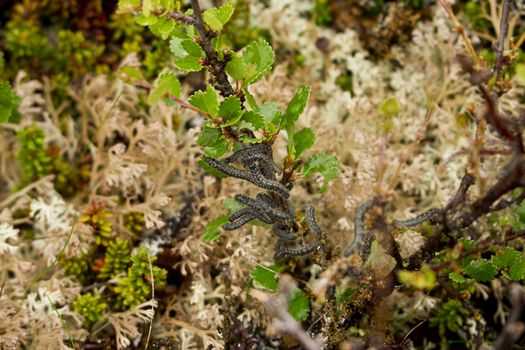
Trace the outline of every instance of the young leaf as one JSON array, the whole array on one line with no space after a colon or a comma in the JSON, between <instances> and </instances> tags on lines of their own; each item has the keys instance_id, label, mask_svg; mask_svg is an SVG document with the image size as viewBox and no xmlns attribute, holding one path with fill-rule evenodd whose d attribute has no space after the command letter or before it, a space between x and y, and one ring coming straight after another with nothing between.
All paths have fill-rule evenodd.
<instances>
[{"instance_id":1,"label":"young leaf","mask_svg":"<svg viewBox=\"0 0 525 350\"><path fill-rule=\"evenodd\" d=\"M258 80L270 70L274 62L275 55L270 45L265 40L261 39L257 41L253 41L248 45L245 48L242 54L244 61L248 68L248 72L247 76L244 80L243 85L245 86L249 85Z\"/></svg>"},{"instance_id":2,"label":"young leaf","mask_svg":"<svg viewBox=\"0 0 525 350\"><path fill-rule=\"evenodd\" d=\"M203 240L207 243L213 242L219 238L221 234L220 227L221 227L228 222L229 222L229 217L227 216L219 216L219 217L213 220L206 225L205 232Z\"/></svg>"},{"instance_id":3,"label":"young leaf","mask_svg":"<svg viewBox=\"0 0 525 350\"><path fill-rule=\"evenodd\" d=\"M138 14L133 17L136 23L142 26L149 26L153 25L157 22L158 18L158 17L152 14L151 14L147 16L145 14L141 13Z\"/></svg>"},{"instance_id":4,"label":"young leaf","mask_svg":"<svg viewBox=\"0 0 525 350\"><path fill-rule=\"evenodd\" d=\"M209 126L209 124L205 124L204 128L200 133L197 139L197 143L202 147L207 155L214 158L217 158L223 155L228 150L229 146L228 141L224 137L220 129L214 128Z\"/></svg>"},{"instance_id":5,"label":"young leaf","mask_svg":"<svg viewBox=\"0 0 525 350\"><path fill-rule=\"evenodd\" d=\"M245 111L242 115L241 119L243 123L242 123L241 127L245 127L251 130L258 130L264 127L264 118L258 113L254 111ZM249 124L250 125L245 125L245 124Z\"/></svg>"},{"instance_id":6,"label":"young leaf","mask_svg":"<svg viewBox=\"0 0 525 350\"><path fill-rule=\"evenodd\" d=\"M393 117L397 114L399 113L400 107L396 99L392 98L386 100L380 105L379 110L381 113L387 117Z\"/></svg>"},{"instance_id":7,"label":"young leaf","mask_svg":"<svg viewBox=\"0 0 525 350\"><path fill-rule=\"evenodd\" d=\"M191 56L200 58L205 56L205 54L201 47L195 41L188 39L182 41L181 45L187 54Z\"/></svg>"},{"instance_id":8,"label":"young leaf","mask_svg":"<svg viewBox=\"0 0 525 350\"><path fill-rule=\"evenodd\" d=\"M315 134L311 128L304 128L299 131L295 133L293 141L294 141L295 155L296 159L300 157L302 153L313 146L315 142Z\"/></svg>"},{"instance_id":9,"label":"young leaf","mask_svg":"<svg viewBox=\"0 0 525 350\"><path fill-rule=\"evenodd\" d=\"M231 53L231 58L226 65L225 69L226 73L230 75L233 79L239 81L243 80L246 76L247 72L247 67L243 60L239 55L234 52Z\"/></svg>"},{"instance_id":10,"label":"young leaf","mask_svg":"<svg viewBox=\"0 0 525 350\"><path fill-rule=\"evenodd\" d=\"M488 282L494 279L497 274L497 270L493 263L485 259L480 259L478 260L474 260L469 263L464 269L466 274L473 278L479 282Z\"/></svg>"},{"instance_id":11,"label":"young leaf","mask_svg":"<svg viewBox=\"0 0 525 350\"><path fill-rule=\"evenodd\" d=\"M159 76L156 86L150 93L148 100L148 104L153 105L167 93L179 98L181 91L181 85L178 79L174 73L169 72Z\"/></svg>"},{"instance_id":12,"label":"young leaf","mask_svg":"<svg viewBox=\"0 0 525 350\"><path fill-rule=\"evenodd\" d=\"M306 320L308 317L310 312L310 308L309 301L305 293L301 289L295 288L291 293L288 300L288 310L291 316L298 322Z\"/></svg>"},{"instance_id":13,"label":"young leaf","mask_svg":"<svg viewBox=\"0 0 525 350\"><path fill-rule=\"evenodd\" d=\"M289 126L294 125L297 120L306 107L311 90L310 86L301 86L296 92L294 96L289 103L286 110L284 115L282 128L286 128Z\"/></svg>"},{"instance_id":14,"label":"young leaf","mask_svg":"<svg viewBox=\"0 0 525 350\"><path fill-rule=\"evenodd\" d=\"M456 272L450 272L448 276L450 280L451 280L456 283L461 284L465 282L466 282L467 279L462 275Z\"/></svg>"},{"instance_id":15,"label":"young leaf","mask_svg":"<svg viewBox=\"0 0 525 350\"><path fill-rule=\"evenodd\" d=\"M262 287L271 291L276 291L279 289L278 280L278 274L280 271L281 267L277 265L272 265L270 266L258 266L250 271L250 275L251 279L261 285Z\"/></svg>"},{"instance_id":16,"label":"young leaf","mask_svg":"<svg viewBox=\"0 0 525 350\"><path fill-rule=\"evenodd\" d=\"M491 261L495 267L499 270L504 268L508 268L517 263L521 260L521 253L510 247L505 247L503 254L494 255L491 257Z\"/></svg>"},{"instance_id":17,"label":"young leaf","mask_svg":"<svg viewBox=\"0 0 525 350\"><path fill-rule=\"evenodd\" d=\"M425 267L418 271L411 271L403 270L398 272L398 278L401 283L411 286L417 289L425 289L429 290L433 288L436 284L436 274L430 269Z\"/></svg>"},{"instance_id":18,"label":"young leaf","mask_svg":"<svg viewBox=\"0 0 525 350\"><path fill-rule=\"evenodd\" d=\"M0 79L0 123L5 122L13 118L14 114L18 114L17 110L19 102L19 98L15 93L8 82Z\"/></svg>"},{"instance_id":19,"label":"young leaf","mask_svg":"<svg viewBox=\"0 0 525 350\"><path fill-rule=\"evenodd\" d=\"M208 25L214 30L218 31L222 30L223 26L228 22L234 11L234 5L230 2L223 5L219 8L211 8L207 10L203 13L203 18L207 25Z\"/></svg>"},{"instance_id":20,"label":"young leaf","mask_svg":"<svg viewBox=\"0 0 525 350\"><path fill-rule=\"evenodd\" d=\"M219 108L218 115L228 120L230 120L240 115L241 111L241 102L239 98L235 96L229 96L226 98L220 103Z\"/></svg>"},{"instance_id":21,"label":"young leaf","mask_svg":"<svg viewBox=\"0 0 525 350\"><path fill-rule=\"evenodd\" d=\"M341 164L337 160L336 156L330 156L325 153L318 153L311 156L307 161L303 168L302 172L304 177L308 178L316 172L320 173L324 179L323 185L321 187L320 192L326 191L329 181L338 177Z\"/></svg>"},{"instance_id":22,"label":"young leaf","mask_svg":"<svg viewBox=\"0 0 525 350\"><path fill-rule=\"evenodd\" d=\"M160 37L164 40L166 40L174 29L176 25L176 23L174 20L170 19L165 16L162 16L158 18L158 19L154 24L150 25L150 29L152 33Z\"/></svg>"},{"instance_id":23,"label":"young leaf","mask_svg":"<svg viewBox=\"0 0 525 350\"><path fill-rule=\"evenodd\" d=\"M511 266L510 267L509 271L509 275L512 280L519 281L524 279L525 277L525 259L521 258L520 256L520 260L515 263Z\"/></svg>"},{"instance_id":24,"label":"young leaf","mask_svg":"<svg viewBox=\"0 0 525 350\"><path fill-rule=\"evenodd\" d=\"M182 58L174 60L173 62L174 66L183 71L188 72L196 72L202 70L202 66L200 62L200 58L191 56L187 56Z\"/></svg>"},{"instance_id":25,"label":"young leaf","mask_svg":"<svg viewBox=\"0 0 525 350\"><path fill-rule=\"evenodd\" d=\"M219 105L218 96L216 90L210 85L208 85L205 91L198 91L193 94L190 98L188 102L192 105L208 113L214 118L218 115Z\"/></svg>"},{"instance_id":26,"label":"young leaf","mask_svg":"<svg viewBox=\"0 0 525 350\"><path fill-rule=\"evenodd\" d=\"M279 107L276 103L265 102L258 106L258 111L264 118L266 125L273 125L277 126L278 120L280 116L280 112Z\"/></svg>"}]
</instances>

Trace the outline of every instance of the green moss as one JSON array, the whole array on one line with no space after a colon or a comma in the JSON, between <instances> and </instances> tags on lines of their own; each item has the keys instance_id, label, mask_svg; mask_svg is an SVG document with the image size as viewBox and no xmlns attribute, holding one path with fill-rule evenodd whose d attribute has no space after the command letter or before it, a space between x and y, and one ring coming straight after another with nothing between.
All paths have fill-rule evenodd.
<instances>
[{"instance_id":1,"label":"green moss","mask_svg":"<svg viewBox=\"0 0 525 350\"><path fill-rule=\"evenodd\" d=\"M108 246L113 239L114 236L113 231L112 221L111 220L112 214L106 211L103 203L99 203L91 202L90 205L80 218L81 222L85 223L93 228L93 233L95 237L95 241L96 245Z\"/></svg>"},{"instance_id":2,"label":"green moss","mask_svg":"<svg viewBox=\"0 0 525 350\"><path fill-rule=\"evenodd\" d=\"M148 250L141 246L131 258L133 264L129 267L127 276L119 279L115 291L118 295L118 304L124 309L137 305L150 299L152 292L151 288L152 282L151 269L152 271L155 288L163 287L166 284L167 270L152 265L150 271L150 265L156 260L156 256L149 256Z\"/></svg>"},{"instance_id":3,"label":"green moss","mask_svg":"<svg viewBox=\"0 0 525 350\"><path fill-rule=\"evenodd\" d=\"M144 229L145 225L144 217L143 213L137 212L132 212L124 215L124 225L133 235L137 237L141 235Z\"/></svg>"},{"instance_id":4,"label":"green moss","mask_svg":"<svg viewBox=\"0 0 525 350\"><path fill-rule=\"evenodd\" d=\"M430 318L430 326L437 326L441 336L445 335L447 331L454 332L458 332L465 322L464 318L470 313L463 306L460 301L456 300L450 300L440 306L434 316Z\"/></svg>"},{"instance_id":5,"label":"green moss","mask_svg":"<svg viewBox=\"0 0 525 350\"><path fill-rule=\"evenodd\" d=\"M117 237L115 241L110 242L105 255L104 264L99 273L98 278L107 279L111 279L120 274L125 273L128 268L131 261L130 257L131 257L129 245L128 241L119 237Z\"/></svg>"},{"instance_id":6,"label":"green moss","mask_svg":"<svg viewBox=\"0 0 525 350\"><path fill-rule=\"evenodd\" d=\"M93 324L104 319L103 314L107 307L107 304L103 302L101 296L97 294L90 293L86 293L77 297L77 299L73 302L72 306L73 310L77 312L84 317L85 321L84 323L85 327L89 329Z\"/></svg>"},{"instance_id":7,"label":"green moss","mask_svg":"<svg viewBox=\"0 0 525 350\"><path fill-rule=\"evenodd\" d=\"M60 257L59 261L61 265L64 269L67 275L71 275L75 277L85 286L90 278L89 273L89 266L88 262L91 257L85 256L77 258L68 258Z\"/></svg>"}]
</instances>

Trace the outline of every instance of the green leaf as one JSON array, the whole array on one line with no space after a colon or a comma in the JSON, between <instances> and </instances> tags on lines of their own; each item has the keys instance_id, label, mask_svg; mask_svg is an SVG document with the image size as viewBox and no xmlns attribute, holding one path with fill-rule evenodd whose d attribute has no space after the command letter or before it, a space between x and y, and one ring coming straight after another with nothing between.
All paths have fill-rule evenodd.
<instances>
[{"instance_id":1,"label":"green leaf","mask_svg":"<svg viewBox=\"0 0 525 350\"><path fill-rule=\"evenodd\" d=\"M461 243L464 249L469 250L474 249L476 246L476 241L469 239L464 238L460 238L458 241L458 243Z\"/></svg>"},{"instance_id":2,"label":"green leaf","mask_svg":"<svg viewBox=\"0 0 525 350\"><path fill-rule=\"evenodd\" d=\"M187 52L182 45L183 41L187 40L189 39L183 39L179 37L172 37L170 41L170 51L177 57L185 57L189 54Z\"/></svg>"},{"instance_id":3,"label":"green leaf","mask_svg":"<svg viewBox=\"0 0 525 350\"><path fill-rule=\"evenodd\" d=\"M396 267L396 262L394 258L388 254L384 248L375 240L371 243L371 249L370 254L364 266L373 270L376 277L381 278L386 276Z\"/></svg>"},{"instance_id":4,"label":"green leaf","mask_svg":"<svg viewBox=\"0 0 525 350\"><path fill-rule=\"evenodd\" d=\"M228 120L230 120L240 115L241 113L241 102L239 98L235 96L229 96L226 98L220 103L219 108L218 115Z\"/></svg>"},{"instance_id":5,"label":"green leaf","mask_svg":"<svg viewBox=\"0 0 525 350\"><path fill-rule=\"evenodd\" d=\"M295 158L299 158L302 153L313 146L315 142L315 134L311 128L304 128L294 134L294 138Z\"/></svg>"},{"instance_id":6,"label":"green leaf","mask_svg":"<svg viewBox=\"0 0 525 350\"><path fill-rule=\"evenodd\" d=\"M243 84L245 86L249 85L257 81L269 71L274 63L275 55L270 45L264 39L260 39L257 41L253 41L245 47L242 56L247 67L248 72Z\"/></svg>"},{"instance_id":7,"label":"green leaf","mask_svg":"<svg viewBox=\"0 0 525 350\"><path fill-rule=\"evenodd\" d=\"M341 164L337 160L336 156L330 156L325 153L318 153L311 156L307 161L303 168L302 172L304 177L307 178L311 176L315 173L319 173L323 176L324 180L323 184L319 192L325 192L327 188L329 181L338 177Z\"/></svg>"},{"instance_id":8,"label":"green leaf","mask_svg":"<svg viewBox=\"0 0 525 350\"><path fill-rule=\"evenodd\" d=\"M249 91L247 87L242 89L245 95L246 99L246 100L251 108L254 110L258 109L257 108L257 103L254 97Z\"/></svg>"},{"instance_id":9,"label":"green leaf","mask_svg":"<svg viewBox=\"0 0 525 350\"><path fill-rule=\"evenodd\" d=\"M9 121L17 114L18 114L17 109L19 104L20 98L16 94L7 81L0 79L0 123L4 122Z\"/></svg>"},{"instance_id":10,"label":"green leaf","mask_svg":"<svg viewBox=\"0 0 525 350\"><path fill-rule=\"evenodd\" d=\"M308 318L310 311L310 306L309 301L305 293L301 289L295 288L291 293L288 300L288 310L291 316L298 322L306 320Z\"/></svg>"},{"instance_id":11,"label":"green leaf","mask_svg":"<svg viewBox=\"0 0 525 350\"><path fill-rule=\"evenodd\" d=\"M254 111L245 111L242 115L241 119L243 123L241 123L240 128L245 127L251 130L258 130L264 127L264 117L262 116L258 113Z\"/></svg>"},{"instance_id":12,"label":"green leaf","mask_svg":"<svg viewBox=\"0 0 525 350\"><path fill-rule=\"evenodd\" d=\"M174 20L170 19L165 16L162 16L158 18L158 19L154 24L150 25L150 29L152 33L160 37L164 40L168 38L173 30L175 29L176 23Z\"/></svg>"},{"instance_id":13,"label":"green leaf","mask_svg":"<svg viewBox=\"0 0 525 350\"><path fill-rule=\"evenodd\" d=\"M238 81L242 80L246 77L247 71L247 67L243 59L235 52L231 52L231 58L226 65L225 69L226 73L230 75L233 79Z\"/></svg>"},{"instance_id":14,"label":"green leaf","mask_svg":"<svg viewBox=\"0 0 525 350\"><path fill-rule=\"evenodd\" d=\"M264 288L272 291L276 291L279 289L278 280L278 274L282 268L278 265L272 265L270 266L258 266L250 271L250 276L252 280L256 282Z\"/></svg>"},{"instance_id":15,"label":"green leaf","mask_svg":"<svg viewBox=\"0 0 525 350\"><path fill-rule=\"evenodd\" d=\"M521 260L521 253L510 247L506 247L502 253L497 255L492 255L491 260L492 264L499 270L504 268L508 268L517 263Z\"/></svg>"},{"instance_id":16,"label":"green leaf","mask_svg":"<svg viewBox=\"0 0 525 350\"><path fill-rule=\"evenodd\" d=\"M202 158L198 160L198 165L207 173L220 179L226 178L228 176L223 173L208 165Z\"/></svg>"},{"instance_id":17,"label":"green leaf","mask_svg":"<svg viewBox=\"0 0 525 350\"><path fill-rule=\"evenodd\" d=\"M279 107L276 103L265 102L258 106L258 111L264 118L266 125L277 125L280 116L280 112Z\"/></svg>"},{"instance_id":18,"label":"green leaf","mask_svg":"<svg viewBox=\"0 0 525 350\"><path fill-rule=\"evenodd\" d=\"M182 41L181 45L187 54L191 56L200 58L205 56L205 54L200 45L198 45L195 41L188 39Z\"/></svg>"},{"instance_id":19,"label":"green leaf","mask_svg":"<svg viewBox=\"0 0 525 350\"><path fill-rule=\"evenodd\" d=\"M143 13L145 16L149 16L153 7L152 0L142 0L142 9Z\"/></svg>"},{"instance_id":20,"label":"green leaf","mask_svg":"<svg viewBox=\"0 0 525 350\"><path fill-rule=\"evenodd\" d=\"M151 91L147 101L149 105L153 105L159 100L167 93L176 97L180 97L181 89L181 85L176 75L171 72L160 75L157 81L156 87Z\"/></svg>"},{"instance_id":21,"label":"green leaf","mask_svg":"<svg viewBox=\"0 0 525 350\"><path fill-rule=\"evenodd\" d=\"M477 260L472 260L464 269L466 274L473 278L479 282L488 282L494 279L497 274L497 270L495 266L489 261L485 259L481 259Z\"/></svg>"},{"instance_id":22,"label":"green leaf","mask_svg":"<svg viewBox=\"0 0 525 350\"><path fill-rule=\"evenodd\" d=\"M140 13L136 15L135 14L134 19L137 23L138 24L142 26L149 26L153 25L157 22L158 18L157 16L151 14L147 16L142 13Z\"/></svg>"},{"instance_id":23,"label":"green leaf","mask_svg":"<svg viewBox=\"0 0 525 350\"><path fill-rule=\"evenodd\" d=\"M198 91L193 94L190 98L188 102L195 107L199 108L201 110L210 114L213 118L217 117L219 109L219 105L218 96L216 90L210 85L208 85L205 91Z\"/></svg>"},{"instance_id":24,"label":"green leaf","mask_svg":"<svg viewBox=\"0 0 525 350\"><path fill-rule=\"evenodd\" d=\"M205 124L203 129L200 133L197 139L197 143L202 147L207 155L211 157L216 158L221 157L229 149L229 144L222 134L221 130L216 128L210 127L209 124Z\"/></svg>"},{"instance_id":25,"label":"green leaf","mask_svg":"<svg viewBox=\"0 0 525 350\"><path fill-rule=\"evenodd\" d=\"M213 220L206 225L205 232L203 240L207 243L213 242L219 238L221 234L220 227L221 227L228 222L229 222L229 217L227 216L219 216L219 217Z\"/></svg>"},{"instance_id":26,"label":"green leaf","mask_svg":"<svg viewBox=\"0 0 525 350\"><path fill-rule=\"evenodd\" d=\"M209 25L213 29L217 31L222 30L223 26L229 21L234 11L234 5L230 2L223 5L219 8L211 8L207 10L203 13L203 18L207 25Z\"/></svg>"},{"instance_id":27,"label":"green leaf","mask_svg":"<svg viewBox=\"0 0 525 350\"><path fill-rule=\"evenodd\" d=\"M520 261L517 262L511 266L510 267L509 271L509 275L512 280L519 281L524 279L525 277L525 260L521 257L520 256Z\"/></svg>"},{"instance_id":28,"label":"green leaf","mask_svg":"<svg viewBox=\"0 0 525 350\"><path fill-rule=\"evenodd\" d=\"M450 272L448 276L450 280L454 281L453 282L461 284L467 281L467 279L462 275L456 272Z\"/></svg>"},{"instance_id":29,"label":"green leaf","mask_svg":"<svg viewBox=\"0 0 525 350\"><path fill-rule=\"evenodd\" d=\"M202 66L200 62L200 58L191 56L187 56L179 59L174 60L173 62L174 66L183 71L188 72L196 72L202 70Z\"/></svg>"},{"instance_id":30,"label":"green leaf","mask_svg":"<svg viewBox=\"0 0 525 350\"><path fill-rule=\"evenodd\" d=\"M289 103L286 110L284 115L282 128L286 128L289 126L294 125L297 120L306 107L311 90L310 86L301 86L296 92L294 96Z\"/></svg>"}]
</instances>

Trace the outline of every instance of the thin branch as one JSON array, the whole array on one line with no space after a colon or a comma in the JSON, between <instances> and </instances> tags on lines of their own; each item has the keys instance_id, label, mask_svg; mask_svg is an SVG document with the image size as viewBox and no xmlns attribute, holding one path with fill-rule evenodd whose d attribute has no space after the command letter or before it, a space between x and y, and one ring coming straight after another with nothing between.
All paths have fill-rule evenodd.
<instances>
[{"instance_id":1,"label":"thin branch","mask_svg":"<svg viewBox=\"0 0 525 350\"><path fill-rule=\"evenodd\" d=\"M167 13L167 17L171 19L173 19L179 22L183 22L188 24L192 24L192 25L196 23L195 19L193 17L185 15L179 12L173 11L171 11Z\"/></svg>"},{"instance_id":2,"label":"thin branch","mask_svg":"<svg viewBox=\"0 0 525 350\"><path fill-rule=\"evenodd\" d=\"M496 55L494 71L494 75L497 79L502 68L504 64L505 56L504 58L504 54L505 38L506 40L509 24L510 0L503 0L502 11L500 23L500 27L497 45L496 51Z\"/></svg>"},{"instance_id":3,"label":"thin branch","mask_svg":"<svg viewBox=\"0 0 525 350\"><path fill-rule=\"evenodd\" d=\"M235 95L235 91L231 85L225 72L225 62L219 60L218 56L211 42L212 34L205 28L201 13L200 5L198 0L191 0L191 6L194 12L195 19L195 23L194 23L198 30L200 35L200 45L206 54L206 65L214 77L216 86L223 96L226 97L231 95Z\"/></svg>"},{"instance_id":4,"label":"thin branch","mask_svg":"<svg viewBox=\"0 0 525 350\"><path fill-rule=\"evenodd\" d=\"M448 211L456 208L460 205L466 202L467 198L467 192L470 187L474 184L475 180L470 174L466 173L463 177L460 185L454 197L447 205L444 209L444 211Z\"/></svg>"}]
</instances>

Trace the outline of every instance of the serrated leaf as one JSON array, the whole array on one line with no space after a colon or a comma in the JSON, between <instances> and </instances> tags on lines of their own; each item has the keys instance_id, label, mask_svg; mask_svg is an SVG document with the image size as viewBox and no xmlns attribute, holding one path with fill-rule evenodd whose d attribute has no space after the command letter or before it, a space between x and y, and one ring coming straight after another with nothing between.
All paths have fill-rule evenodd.
<instances>
[{"instance_id":1,"label":"serrated leaf","mask_svg":"<svg viewBox=\"0 0 525 350\"><path fill-rule=\"evenodd\" d=\"M280 116L280 112L279 107L276 103L265 102L258 106L258 110L259 112L264 118L266 125L273 125L277 126L278 121Z\"/></svg>"},{"instance_id":2,"label":"serrated leaf","mask_svg":"<svg viewBox=\"0 0 525 350\"><path fill-rule=\"evenodd\" d=\"M298 158L300 157L302 153L313 146L315 142L315 134L311 128L304 128L299 131L295 133L293 138L295 151L295 157Z\"/></svg>"},{"instance_id":3,"label":"serrated leaf","mask_svg":"<svg viewBox=\"0 0 525 350\"><path fill-rule=\"evenodd\" d=\"M218 8L213 8L206 10L203 14L203 18L207 25L209 25L213 29L218 31L222 29L225 24L229 21L234 11L234 5L230 2L225 4Z\"/></svg>"},{"instance_id":4,"label":"serrated leaf","mask_svg":"<svg viewBox=\"0 0 525 350\"><path fill-rule=\"evenodd\" d=\"M299 322L306 320L308 318L310 311L310 306L309 301L305 293L301 289L295 288L290 294L288 301L288 311L295 320Z\"/></svg>"},{"instance_id":5,"label":"serrated leaf","mask_svg":"<svg viewBox=\"0 0 525 350\"><path fill-rule=\"evenodd\" d=\"M323 184L321 187L320 192L326 191L329 181L338 177L341 165L335 156L330 156L325 153L318 153L311 156L307 161L303 168L302 172L304 177L307 178L315 173L319 173L323 176L324 180Z\"/></svg>"},{"instance_id":6,"label":"serrated leaf","mask_svg":"<svg viewBox=\"0 0 525 350\"><path fill-rule=\"evenodd\" d=\"M456 272L450 272L448 276L450 280L454 281L453 282L461 284L467 281L467 279L462 275Z\"/></svg>"},{"instance_id":7,"label":"serrated leaf","mask_svg":"<svg viewBox=\"0 0 525 350\"><path fill-rule=\"evenodd\" d=\"M509 267L515 264L521 260L521 253L510 247L506 247L502 253L491 257L491 261L498 270Z\"/></svg>"},{"instance_id":8,"label":"serrated leaf","mask_svg":"<svg viewBox=\"0 0 525 350\"><path fill-rule=\"evenodd\" d=\"M181 92L181 85L176 75L172 71L164 74L160 75L157 81L156 87L151 91L147 101L149 105L153 105L161 99L164 95L168 93L176 97L179 97Z\"/></svg>"},{"instance_id":9,"label":"serrated leaf","mask_svg":"<svg viewBox=\"0 0 525 350\"><path fill-rule=\"evenodd\" d=\"M164 40L168 38L174 29L176 25L175 21L166 17L167 16L161 16L163 17L158 17L157 21L154 24L150 25L150 29L152 33L160 37Z\"/></svg>"},{"instance_id":10,"label":"serrated leaf","mask_svg":"<svg viewBox=\"0 0 525 350\"><path fill-rule=\"evenodd\" d=\"M242 142L251 143L260 143L264 141L264 139L262 138L251 138L247 136L242 136L238 139Z\"/></svg>"},{"instance_id":11,"label":"serrated leaf","mask_svg":"<svg viewBox=\"0 0 525 350\"><path fill-rule=\"evenodd\" d=\"M304 110L308 102L308 100L311 90L310 86L301 86L296 92L294 96L289 103L283 117L283 123L282 127L287 129L287 127L295 124L300 115Z\"/></svg>"},{"instance_id":12,"label":"serrated leaf","mask_svg":"<svg viewBox=\"0 0 525 350\"><path fill-rule=\"evenodd\" d=\"M196 107L203 111L209 113L213 118L217 117L219 106L218 96L216 90L210 85L208 85L205 91L198 91L193 94L190 98L188 102L195 107Z\"/></svg>"},{"instance_id":13,"label":"serrated leaf","mask_svg":"<svg viewBox=\"0 0 525 350\"><path fill-rule=\"evenodd\" d=\"M145 16L149 16L153 7L152 0L142 0L142 9L143 13Z\"/></svg>"},{"instance_id":14,"label":"serrated leaf","mask_svg":"<svg viewBox=\"0 0 525 350\"><path fill-rule=\"evenodd\" d=\"M279 289L278 280L278 274L280 271L281 267L277 265L272 265L270 266L258 266L250 271L250 276L254 282L256 282L264 288L272 291L276 291Z\"/></svg>"},{"instance_id":15,"label":"serrated leaf","mask_svg":"<svg viewBox=\"0 0 525 350\"><path fill-rule=\"evenodd\" d=\"M208 156L215 158L221 157L229 149L229 144L222 134L221 130L216 128L211 127L206 123L204 127L197 138L197 142L203 149Z\"/></svg>"},{"instance_id":16,"label":"serrated leaf","mask_svg":"<svg viewBox=\"0 0 525 350\"><path fill-rule=\"evenodd\" d=\"M196 72L202 70L202 66L200 62L200 58L191 56L187 56L179 59L174 60L173 62L174 66L183 71L188 72Z\"/></svg>"},{"instance_id":17,"label":"serrated leaf","mask_svg":"<svg viewBox=\"0 0 525 350\"><path fill-rule=\"evenodd\" d=\"M240 115L241 113L241 102L239 98L235 96L229 96L220 103L219 108L218 115L226 119L226 120L230 120Z\"/></svg>"},{"instance_id":18,"label":"serrated leaf","mask_svg":"<svg viewBox=\"0 0 525 350\"><path fill-rule=\"evenodd\" d=\"M188 39L182 41L181 45L182 47L188 55L199 58L204 57L205 54L200 45L198 45L195 41Z\"/></svg>"},{"instance_id":19,"label":"serrated leaf","mask_svg":"<svg viewBox=\"0 0 525 350\"><path fill-rule=\"evenodd\" d=\"M202 158L198 160L198 165L207 173L220 179L226 178L228 176L223 173L208 165Z\"/></svg>"},{"instance_id":20,"label":"serrated leaf","mask_svg":"<svg viewBox=\"0 0 525 350\"><path fill-rule=\"evenodd\" d=\"M182 42L188 39L183 39L179 37L172 37L170 41L170 50L175 56L180 58L185 57L188 55L188 54L182 45Z\"/></svg>"},{"instance_id":21,"label":"serrated leaf","mask_svg":"<svg viewBox=\"0 0 525 350\"><path fill-rule=\"evenodd\" d=\"M246 98L246 100L253 111L257 109L257 103L254 97L249 91L247 87L245 88L243 88L243 92Z\"/></svg>"},{"instance_id":22,"label":"serrated leaf","mask_svg":"<svg viewBox=\"0 0 525 350\"><path fill-rule=\"evenodd\" d=\"M458 241L458 243L461 243L464 249L469 250L470 250L476 247L476 242L473 240L464 238L460 238Z\"/></svg>"},{"instance_id":23,"label":"serrated leaf","mask_svg":"<svg viewBox=\"0 0 525 350\"><path fill-rule=\"evenodd\" d=\"M495 266L489 260L483 259L474 260L469 263L464 269L465 273L474 279L479 282L488 282L494 279L497 274L497 270Z\"/></svg>"},{"instance_id":24,"label":"serrated leaf","mask_svg":"<svg viewBox=\"0 0 525 350\"><path fill-rule=\"evenodd\" d=\"M520 260L515 263L511 266L510 267L509 271L509 275L512 280L519 281L524 279L525 277L525 260L521 257L520 256Z\"/></svg>"},{"instance_id":25,"label":"serrated leaf","mask_svg":"<svg viewBox=\"0 0 525 350\"><path fill-rule=\"evenodd\" d=\"M243 59L247 67L247 76L244 80L243 85L246 86L257 81L269 71L274 63L275 55L270 45L264 39L260 39L257 41L253 41L248 45L245 48L242 54Z\"/></svg>"},{"instance_id":26,"label":"serrated leaf","mask_svg":"<svg viewBox=\"0 0 525 350\"><path fill-rule=\"evenodd\" d=\"M241 121L244 123L241 123L240 128L245 127L251 130L258 130L264 127L264 117L258 113L254 111L246 111L242 114Z\"/></svg>"},{"instance_id":27,"label":"serrated leaf","mask_svg":"<svg viewBox=\"0 0 525 350\"><path fill-rule=\"evenodd\" d=\"M221 233L220 228L221 227L228 222L229 222L229 217L227 216L219 216L219 217L213 220L206 225L204 237L203 239L205 243L210 243L216 240L220 237Z\"/></svg>"},{"instance_id":28,"label":"serrated leaf","mask_svg":"<svg viewBox=\"0 0 525 350\"><path fill-rule=\"evenodd\" d=\"M244 79L246 77L247 71L247 67L243 59L237 54L233 52L231 54L231 58L226 65L225 69L227 74L231 76L234 80L240 81Z\"/></svg>"}]
</instances>

